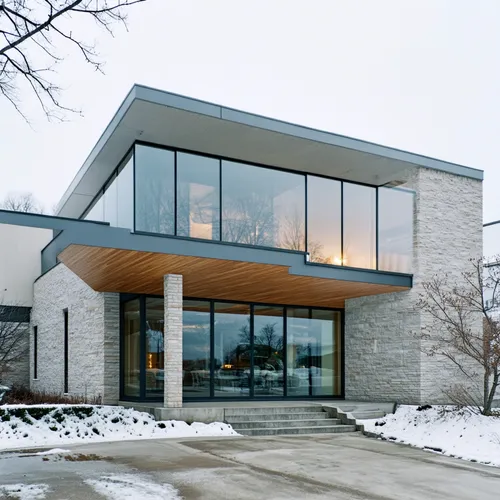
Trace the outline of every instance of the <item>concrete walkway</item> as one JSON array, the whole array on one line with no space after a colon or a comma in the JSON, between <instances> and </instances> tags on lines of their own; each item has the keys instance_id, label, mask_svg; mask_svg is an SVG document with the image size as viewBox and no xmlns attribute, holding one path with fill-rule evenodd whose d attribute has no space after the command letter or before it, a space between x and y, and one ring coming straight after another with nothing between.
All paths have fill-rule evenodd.
<instances>
[{"instance_id":1,"label":"concrete walkway","mask_svg":"<svg viewBox=\"0 0 500 500\"><path fill-rule=\"evenodd\" d=\"M73 453L81 454L81 461L69 461L60 457L23 457L16 454L0 454L0 484L45 484L50 490L46 499L81 499L90 500L106 498L98 494L86 481L95 481L111 475L133 478L139 485L150 484L153 492L167 482L178 489L182 498L208 500L267 498L273 500L311 499L370 500L484 500L500 498L500 470L436 455L401 445L370 439L356 434L293 437L259 438L244 438L138 441L76 446L70 447ZM171 498L151 495L148 499Z\"/></svg>"}]
</instances>

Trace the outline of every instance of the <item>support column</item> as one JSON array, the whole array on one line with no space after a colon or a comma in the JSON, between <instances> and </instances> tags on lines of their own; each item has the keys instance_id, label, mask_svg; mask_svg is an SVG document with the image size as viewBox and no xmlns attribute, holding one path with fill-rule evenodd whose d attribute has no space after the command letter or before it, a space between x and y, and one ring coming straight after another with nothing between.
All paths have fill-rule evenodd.
<instances>
[{"instance_id":1,"label":"support column","mask_svg":"<svg viewBox=\"0 0 500 500\"><path fill-rule=\"evenodd\" d=\"M169 408L182 408L182 388L183 390L182 363L183 359L182 352L182 332L183 280L182 275L169 274L164 276L164 407Z\"/></svg>"}]
</instances>

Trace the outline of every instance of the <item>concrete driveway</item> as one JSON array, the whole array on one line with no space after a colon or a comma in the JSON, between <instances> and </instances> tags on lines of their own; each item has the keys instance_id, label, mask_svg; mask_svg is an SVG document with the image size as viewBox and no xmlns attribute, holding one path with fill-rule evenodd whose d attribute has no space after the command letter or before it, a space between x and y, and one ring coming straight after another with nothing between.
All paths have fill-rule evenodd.
<instances>
[{"instance_id":1,"label":"concrete driveway","mask_svg":"<svg viewBox=\"0 0 500 500\"><path fill-rule=\"evenodd\" d=\"M5 453L0 455L0 487L14 484L43 485L46 493L36 498L68 500L72 499L133 498L154 500L175 498L166 483L173 485L179 492L179 498L211 500L234 499L327 499L428 500L432 499L483 500L500 498L500 469L457 460L386 442L370 439L357 434L290 437L216 438L210 439L135 441L64 447L72 451L70 458L53 455L45 457ZM97 487L103 481L114 481L114 487L108 490ZM129 487L120 492L120 481L128 483ZM4 489L2 498L13 498Z\"/></svg>"}]
</instances>

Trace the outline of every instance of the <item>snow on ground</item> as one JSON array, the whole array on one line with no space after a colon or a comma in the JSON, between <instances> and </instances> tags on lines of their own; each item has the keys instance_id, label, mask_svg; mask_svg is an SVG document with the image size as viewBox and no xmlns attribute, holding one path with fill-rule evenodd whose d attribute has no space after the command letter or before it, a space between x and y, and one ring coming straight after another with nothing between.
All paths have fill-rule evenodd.
<instances>
[{"instance_id":1,"label":"snow on ground","mask_svg":"<svg viewBox=\"0 0 500 500\"><path fill-rule=\"evenodd\" d=\"M0 494L8 495L8 498L11 498L21 500L41 500L46 498L46 495L49 490L48 486L44 484L34 484L30 485L18 484L13 485L0 485Z\"/></svg>"},{"instance_id":2,"label":"snow on ground","mask_svg":"<svg viewBox=\"0 0 500 500\"><path fill-rule=\"evenodd\" d=\"M466 408L461 410L448 406L435 406L419 411L417 406L399 406L395 414L388 414L385 418L374 420L357 420L364 425L365 431L376 433L382 437L396 442L409 444L424 449L463 459L500 467L500 417L488 417L475 414Z\"/></svg>"},{"instance_id":3,"label":"snow on ground","mask_svg":"<svg viewBox=\"0 0 500 500\"><path fill-rule=\"evenodd\" d=\"M222 423L203 424L194 422L190 425L182 421L156 421L151 415L128 408L109 406L71 405L2 405L0 409L0 450L30 447L53 446L81 443L160 438L179 438L209 436L238 436L230 425Z\"/></svg>"},{"instance_id":4,"label":"snow on ground","mask_svg":"<svg viewBox=\"0 0 500 500\"><path fill-rule=\"evenodd\" d=\"M161 484L154 483L145 478L136 475L122 474L115 474L104 476L97 480L90 479L85 481L88 484L98 493L109 500L136 500L140 498L146 498L149 500L176 500L181 499L176 489L171 485L167 483Z\"/></svg>"},{"instance_id":5,"label":"snow on ground","mask_svg":"<svg viewBox=\"0 0 500 500\"><path fill-rule=\"evenodd\" d=\"M41 451L34 454L42 456L55 454L70 453L70 450L58 448L54 448L46 451Z\"/></svg>"}]
</instances>

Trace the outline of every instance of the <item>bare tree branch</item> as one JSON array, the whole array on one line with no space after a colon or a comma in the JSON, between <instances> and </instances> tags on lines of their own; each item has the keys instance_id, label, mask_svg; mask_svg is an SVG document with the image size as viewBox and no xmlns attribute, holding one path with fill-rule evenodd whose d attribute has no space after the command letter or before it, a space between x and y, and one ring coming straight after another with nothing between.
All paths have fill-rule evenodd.
<instances>
[{"instance_id":1,"label":"bare tree branch","mask_svg":"<svg viewBox=\"0 0 500 500\"><path fill-rule=\"evenodd\" d=\"M26 115L22 111L18 91L24 82L35 96L48 119L62 120L65 112L77 112L77 110L63 105L59 99L61 89L55 81L54 65L63 61L62 46L67 43L76 48L86 62L102 73L102 63L99 59L96 47L85 42L86 30L81 35L67 27L73 25L77 30L81 25L76 21L81 15L92 19L113 36L113 26L120 22L126 27L126 8L147 0L0 0L0 32L6 44L0 46L0 94L7 99L27 121ZM38 60L43 61L41 67L34 62Z\"/></svg>"},{"instance_id":2,"label":"bare tree branch","mask_svg":"<svg viewBox=\"0 0 500 500\"><path fill-rule=\"evenodd\" d=\"M423 283L423 292L420 296L417 306L431 318L431 323L415 334L422 340L422 349L428 356L439 356L452 362L465 377L466 384L453 384L446 394L465 404L473 402L483 414L489 415L497 387L500 383L500 304L500 266L485 266L485 259L471 259L471 270L463 272L460 279L454 281L446 274L433 277L430 281ZM491 306L485 300L485 295L491 295ZM477 382L481 375L483 380L481 388ZM482 395L479 403L478 394Z\"/></svg>"}]
</instances>

